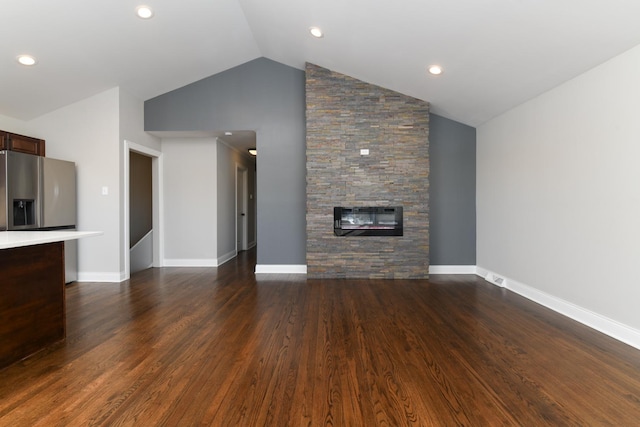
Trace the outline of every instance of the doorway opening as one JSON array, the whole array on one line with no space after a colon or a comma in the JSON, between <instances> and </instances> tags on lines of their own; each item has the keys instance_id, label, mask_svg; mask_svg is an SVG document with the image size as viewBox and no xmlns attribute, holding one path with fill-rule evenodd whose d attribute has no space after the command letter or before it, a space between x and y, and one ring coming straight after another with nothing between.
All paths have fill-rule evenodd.
<instances>
[{"instance_id":1,"label":"doorway opening","mask_svg":"<svg viewBox=\"0 0 640 427\"><path fill-rule=\"evenodd\" d=\"M123 239L124 269L123 280L129 280L132 268L131 251L132 228L137 235L133 237L140 237L136 250L143 253L141 259L150 259L152 267L161 267L163 255L162 214L162 153L148 147L125 140L124 155L124 189L123 193L124 219L124 234ZM132 190L132 182L136 183L138 177L131 175L131 153L144 157L140 159L144 163L145 159L150 159L151 163L150 173L151 189L150 199L151 215L151 229L141 237L137 226L132 227L132 221L136 223L147 222L149 219L141 219L142 214L138 213L139 205L133 203L134 211L130 198L132 193L139 190ZM136 254L136 259L133 266L140 270L140 263ZM145 268L150 266L146 264Z\"/></svg>"},{"instance_id":2,"label":"doorway opening","mask_svg":"<svg viewBox=\"0 0 640 427\"><path fill-rule=\"evenodd\" d=\"M236 164L236 228L236 252L244 251L248 249L248 220L249 216L248 187L248 169L239 164Z\"/></svg>"}]
</instances>

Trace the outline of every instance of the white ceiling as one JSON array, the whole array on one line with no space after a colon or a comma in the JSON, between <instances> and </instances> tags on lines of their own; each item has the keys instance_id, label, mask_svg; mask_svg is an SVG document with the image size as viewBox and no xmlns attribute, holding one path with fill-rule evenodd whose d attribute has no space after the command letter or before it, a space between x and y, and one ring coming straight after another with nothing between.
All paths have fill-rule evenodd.
<instances>
[{"instance_id":1,"label":"white ceiling","mask_svg":"<svg viewBox=\"0 0 640 427\"><path fill-rule=\"evenodd\" d=\"M640 43L640 0L377 0L140 0L87 1L83 0L2 0L0 7L0 115L28 120L118 85L143 101L262 56L301 69L307 61L430 102L434 113L475 126L571 78ZM134 16L135 6L144 3L155 9L155 17L147 22ZM24 52L38 57L38 65L27 70L14 60ZM426 75L428 64L440 63L446 71L439 77ZM322 26L326 36L316 40L308 34L309 26Z\"/></svg>"}]
</instances>

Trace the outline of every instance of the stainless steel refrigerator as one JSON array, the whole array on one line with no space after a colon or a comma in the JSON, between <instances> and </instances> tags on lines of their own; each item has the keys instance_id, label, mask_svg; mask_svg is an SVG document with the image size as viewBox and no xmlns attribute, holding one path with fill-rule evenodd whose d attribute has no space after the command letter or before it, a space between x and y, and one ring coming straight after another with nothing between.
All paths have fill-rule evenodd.
<instances>
[{"instance_id":1,"label":"stainless steel refrigerator","mask_svg":"<svg viewBox=\"0 0 640 427\"><path fill-rule=\"evenodd\" d=\"M75 163L67 161L43 157L11 151L0 151L0 230L54 230L67 229L72 230L76 228L76 176ZM77 241L67 241L65 245L65 257L66 283L77 280Z\"/></svg>"}]
</instances>

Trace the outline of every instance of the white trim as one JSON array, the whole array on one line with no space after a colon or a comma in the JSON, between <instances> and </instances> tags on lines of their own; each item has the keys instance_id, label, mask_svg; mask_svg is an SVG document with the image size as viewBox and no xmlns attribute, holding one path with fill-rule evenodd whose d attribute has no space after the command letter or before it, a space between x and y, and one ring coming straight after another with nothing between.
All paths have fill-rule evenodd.
<instances>
[{"instance_id":1,"label":"white trim","mask_svg":"<svg viewBox=\"0 0 640 427\"><path fill-rule=\"evenodd\" d=\"M266 265L262 265L256 265L255 269L255 273L258 274L307 274L307 265L280 265L270 264Z\"/></svg>"},{"instance_id":2,"label":"white trim","mask_svg":"<svg viewBox=\"0 0 640 427\"><path fill-rule=\"evenodd\" d=\"M164 263L163 263L165 267L218 267L217 259L164 259Z\"/></svg>"},{"instance_id":3,"label":"white trim","mask_svg":"<svg viewBox=\"0 0 640 427\"><path fill-rule=\"evenodd\" d=\"M481 267L476 266L476 275L481 276L479 277L485 278L489 273L489 271Z\"/></svg>"},{"instance_id":4,"label":"white trim","mask_svg":"<svg viewBox=\"0 0 640 427\"><path fill-rule=\"evenodd\" d=\"M223 255L222 256L217 258L217 266L219 266L231 260L237 256L237 250L233 250Z\"/></svg>"},{"instance_id":5,"label":"white trim","mask_svg":"<svg viewBox=\"0 0 640 427\"><path fill-rule=\"evenodd\" d=\"M538 290L532 287L477 266L477 275L484 278L488 275L497 275L505 278L506 288L530 300L546 307L556 312L579 322L583 324L631 346L640 349L640 331L631 327L581 307L557 297Z\"/></svg>"},{"instance_id":6,"label":"white trim","mask_svg":"<svg viewBox=\"0 0 640 427\"><path fill-rule=\"evenodd\" d=\"M127 279L123 276L125 276L123 272L119 273L97 272L78 272L77 282L90 282L119 283Z\"/></svg>"},{"instance_id":7,"label":"white trim","mask_svg":"<svg viewBox=\"0 0 640 427\"><path fill-rule=\"evenodd\" d=\"M442 274L476 274L477 269L475 265L429 265L429 274L437 275Z\"/></svg>"}]
</instances>

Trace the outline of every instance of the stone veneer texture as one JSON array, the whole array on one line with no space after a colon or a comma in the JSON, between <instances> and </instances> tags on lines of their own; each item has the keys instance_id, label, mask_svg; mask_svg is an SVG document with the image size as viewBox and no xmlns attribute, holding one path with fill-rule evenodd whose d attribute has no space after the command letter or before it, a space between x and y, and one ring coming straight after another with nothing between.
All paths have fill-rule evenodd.
<instances>
[{"instance_id":1,"label":"stone veneer texture","mask_svg":"<svg viewBox=\"0 0 640 427\"><path fill-rule=\"evenodd\" d=\"M356 278L415 279L428 277L429 253L429 103L397 93L311 64L306 64L307 185L307 277L312 278ZM333 207L338 206L399 206L404 206L404 236L380 236L338 237L333 234ZM360 156L360 149L369 149L369 156Z\"/></svg>"}]
</instances>

